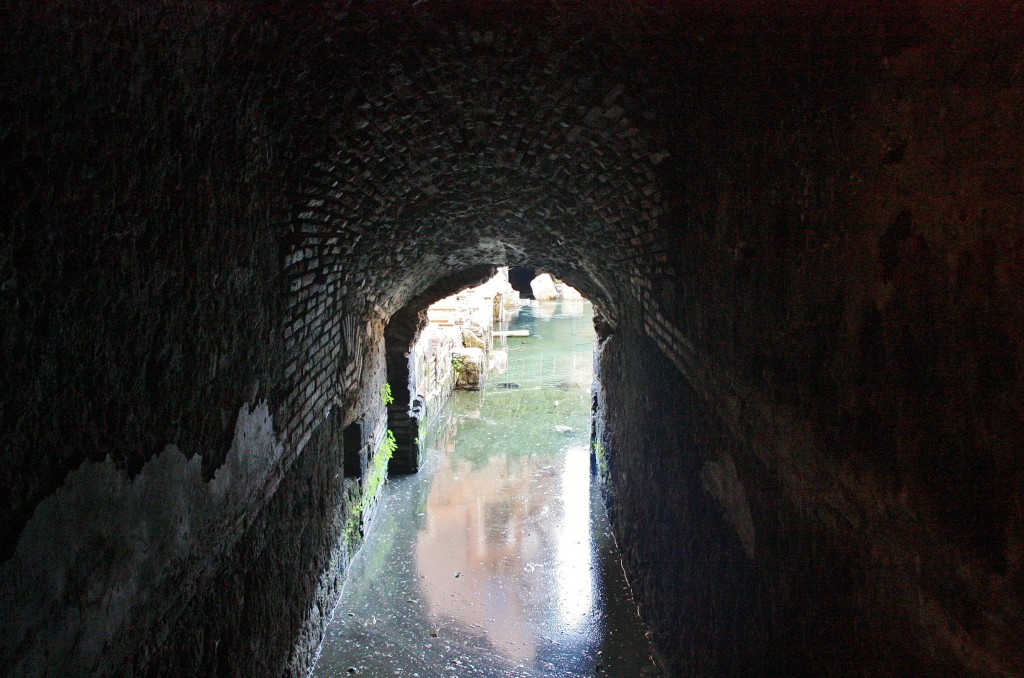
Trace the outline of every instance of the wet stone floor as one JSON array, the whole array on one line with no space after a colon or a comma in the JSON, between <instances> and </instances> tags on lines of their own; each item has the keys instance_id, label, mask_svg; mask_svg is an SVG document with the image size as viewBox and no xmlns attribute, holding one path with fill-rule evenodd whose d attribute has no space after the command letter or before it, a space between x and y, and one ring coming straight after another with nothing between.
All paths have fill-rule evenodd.
<instances>
[{"instance_id":1,"label":"wet stone floor","mask_svg":"<svg viewBox=\"0 0 1024 678\"><path fill-rule=\"evenodd\" d=\"M612 676L632 678L657 675L648 639L625 580L606 515L590 471L589 442L593 344L592 311L589 302L532 302L509 327L530 330L530 337L508 339L508 373L494 377L480 392L457 392L428 441L427 459L417 475L390 479L362 548L351 564L347 580L312 676L419 676L425 678L477 676Z\"/></svg>"}]
</instances>

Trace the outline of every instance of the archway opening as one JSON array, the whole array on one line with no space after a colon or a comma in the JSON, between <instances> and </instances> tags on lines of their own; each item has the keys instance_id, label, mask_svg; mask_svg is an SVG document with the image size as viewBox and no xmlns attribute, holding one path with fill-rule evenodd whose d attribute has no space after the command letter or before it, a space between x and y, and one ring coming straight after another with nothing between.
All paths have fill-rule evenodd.
<instances>
[{"instance_id":1,"label":"archway opening","mask_svg":"<svg viewBox=\"0 0 1024 678\"><path fill-rule=\"evenodd\" d=\"M348 581L314 675L331 675L348 669L372 675L408 670L431 676L456 666L463 675L551 674L552 666L584 675L610 671L612 675L656 675L652 652L625 577L591 464L593 356L597 340L591 303L556 277L552 283L558 298L520 301L503 269L485 285L450 295L417 312L416 331L402 353L409 392L399 399L397 383L390 386L395 400L409 403L406 413L419 432L414 442L417 474L393 475L382 493L374 521L347 575ZM400 351L388 347L389 360ZM368 619L375 631L366 634ZM424 643L405 642L420 636Z\"/></svg>"}]
</instances>

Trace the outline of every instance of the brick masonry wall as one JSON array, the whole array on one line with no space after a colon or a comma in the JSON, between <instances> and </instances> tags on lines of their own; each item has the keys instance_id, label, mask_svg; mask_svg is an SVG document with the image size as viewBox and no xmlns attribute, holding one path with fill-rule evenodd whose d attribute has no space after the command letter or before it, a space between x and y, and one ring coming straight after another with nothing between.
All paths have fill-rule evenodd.
<instances>
[{"instance_id":1,"label":"brick masonry wall","mask_svg":"<svg viewBox=\"0 0 1024 678\"><path fill-rule=\"evenodd\" d=\"M364 498L358 489L333 486L329 464L342 450L322 448L327 415L366 422L368 454L378 449L386 429L378 391L383 375L383 323L377 310L357 303L343 309L331 257L338 256L338 244L305 240L296 248L282 234L293 213L288 186L299 177L277 165L293 140L275 115L302 116L298 101L288 113L268 103L294 64L281 66L258 84L238 45L279 51L285 38L260 16L213 7L125 6L83 7L46 3L17 9L5 24L3 94L12 127L4 133L3 324L3 485L0 652L5 670L20 675L188 672L190 666L256 675L301 670L322 631L323 613L347 557L336 512L349 515ZM279 636L244 620L263 616L281 621ZM323 493L304 507L298 485L307 481ZM224 619L196 620L213 613L245 614L234 627ZM264 544L268 534L293 534L299 541ZM240 599L245 587L261 589L261 599ZM311 469L305 459L323 456L328 467ZM246 557L257 552L266 567L254 569ZM298 567L296 553L308 554L309 568Z\"/></svg>"}]
</instances>

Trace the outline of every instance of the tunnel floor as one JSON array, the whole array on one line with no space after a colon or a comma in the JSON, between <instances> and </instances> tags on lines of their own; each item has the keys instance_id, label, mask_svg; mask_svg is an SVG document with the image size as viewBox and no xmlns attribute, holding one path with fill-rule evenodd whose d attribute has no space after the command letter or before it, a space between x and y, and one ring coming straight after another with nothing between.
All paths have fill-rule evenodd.
<instances>
[{"instance_id":1,"label":"tunnel floor","mask_svg":"<svg viewBox=\"0 0 1024 678\"><path fill-rule=\"evenodd\" d=\"M478 392L457 392L429 438L427 460L417 475L390 480L365 543L351 565L346 584L312 675L426 676L657 676L651 648L626 582L604 508L589 469L590 393L594 336L589 302L532 302L509 329L530 329L531 337L509 339L509 370Z\"/></svg>"}]
</instances>

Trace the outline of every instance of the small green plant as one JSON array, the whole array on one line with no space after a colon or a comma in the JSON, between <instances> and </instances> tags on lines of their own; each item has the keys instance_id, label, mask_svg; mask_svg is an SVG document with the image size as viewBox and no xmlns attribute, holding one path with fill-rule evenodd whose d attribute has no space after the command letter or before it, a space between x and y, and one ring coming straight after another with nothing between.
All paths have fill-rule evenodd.
<instances>
[{"instance_id":1,"label":"small green plant","mask_svg":"<svg viewBox=\"0 0 1024 678\"><path fill-rule=\"evenodd\" d=\"M376 498L381 486L386 483L388 463L397 448L397 442L392 430L388 429L385 438L377 452L373 457L370 471L362 497L348 518L344 530L343 539L349 549L354 549L362 535L362 517Z\"/></svg>"},{"instance_id":2,"label":"small green plant","mask_svg":"<svg viewBox=\"0 0 1024 678\"><path fill-rule=\"evenodd\" d=\"M451 361L453 369L457 374L462 372L465 368L465 361L461 355L452 355Z\"/></svg>"},{"instance_id":3,"label":"small green plant","mask_svg":"<svg viewBox=\"0 0 1024 678\"><path fill-rule=\"evenodd\" d=\"M391 459L395 450L397 449L397 443L393 431L389 428L386 432L386 437L380 449L385 455L385 462Z\"/></svg>"},{"instance_id":4,"label":"small green plant","mask_svg":"<svg viewBox=\"0 0 1024 678\"><path fill-rule=\"evenodd\" d=\"M388 428L385 438L373 459L372 469L368 479L364 503L368 503L374 499L380 487L386 480L388 463L392 457L394 452L397 448L397 443L394 435L392 431Z\"/></svg>"},{"instance_id":5,"label":"small green plant","mask_svg":"<svg viewBox=\"0 0 1024 678\"><path fill-rule=\"evenodd\" d=\"M381 388L381 397L385 406L391 405L394 401L390 384L386 381Z\"/></svg>"},{"instance_id":6,"label":"small green plant","mask_svg":"<svg viewBox=\"0 0 1024 678\"><path fill-rule=\"evenodd\" d=\"M605 453L605 449L603 445L599 440L592 443L599 475L602 479L606 479L608 475L609 469L607 457Z\"/></svg>"}]
</instances>

